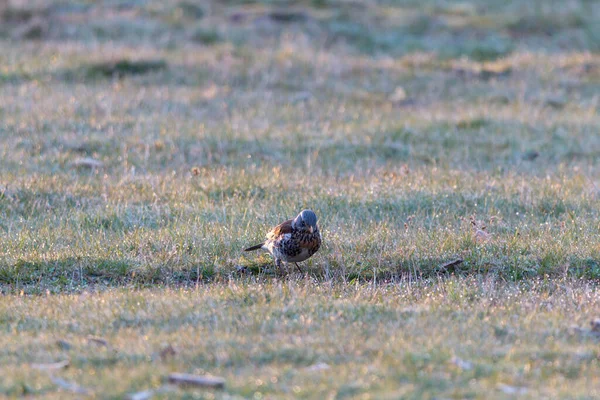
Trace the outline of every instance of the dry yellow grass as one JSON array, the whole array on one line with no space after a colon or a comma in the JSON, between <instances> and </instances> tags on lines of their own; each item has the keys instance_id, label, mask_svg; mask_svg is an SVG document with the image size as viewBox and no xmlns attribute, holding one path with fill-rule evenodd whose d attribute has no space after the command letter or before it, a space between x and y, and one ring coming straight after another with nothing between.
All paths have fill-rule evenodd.
<instances>
[{"instance_id":1,"label":"dry yellow grass","mask_svg":"<svg viewBox=\"0 0 600 400\"><path fill-rule=\"evenodd\" d=\"M72 391L53 384L50 376L57 377L99 398L112 398L149 390L158 390L159 398L430 398L436 397L503 398L519 392L527 398L596 397L600 386L597 342L600 336L589 327L600 302L596 287L584 281L547 281L536 279L516 284L505 283L489 276L373 285L318 283L311 280L240 280L202 285L192 290L154 289L131 292L119 289L74 295L11 296L2 303L0 311L5 334L1 334L3 390L9 396L28 394L61 399ZM227 384L222 391L167 386L167 377L172 371L223 376ZM33 364L52 363L69 359L68 368L45 371L37 369Z\"/></svg>"}]
</instances>

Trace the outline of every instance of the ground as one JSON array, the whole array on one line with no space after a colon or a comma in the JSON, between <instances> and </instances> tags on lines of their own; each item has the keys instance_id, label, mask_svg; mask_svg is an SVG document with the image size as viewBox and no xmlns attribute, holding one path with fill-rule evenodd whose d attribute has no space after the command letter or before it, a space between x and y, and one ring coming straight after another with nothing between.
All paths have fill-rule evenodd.
<instances>
[{"instance_id":1,"label":"ground","mask_svg":"<svg viewBox=\"0 0 600 400\"><path fill-rule=\"evenodd\" d=\"M487 397L588 398L600 396L600 364L597 283L600 273L600 113L600 3L592 1L316 1L55 1L0 1L0 290L4 299L0 304L0 394L9 396L118 398L151 389L156 398L479 398ZM262 240L267 229L309 207L318 213L324 247L302 266L304 273L274 274L270 256L240 251ZM224 376L225 389L215 391L167 385L171 371Z\"/></svg>"}]
</instances>

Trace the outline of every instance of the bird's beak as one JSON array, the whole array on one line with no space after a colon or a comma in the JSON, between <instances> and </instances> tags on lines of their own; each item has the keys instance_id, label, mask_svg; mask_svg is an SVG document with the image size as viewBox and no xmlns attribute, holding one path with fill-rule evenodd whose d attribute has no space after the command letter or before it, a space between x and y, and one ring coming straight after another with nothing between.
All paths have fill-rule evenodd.
<instances>
[{"instance_id":1,"label":"bird's beak","mask_svg":"<svg viewBox=\"0 0 600 400\"><path fill-rule=\"evenodd\" d=\"M315 229L311 226L309 226L309 232L312 234L314 230Z\"/></svg>"}]
</instances>

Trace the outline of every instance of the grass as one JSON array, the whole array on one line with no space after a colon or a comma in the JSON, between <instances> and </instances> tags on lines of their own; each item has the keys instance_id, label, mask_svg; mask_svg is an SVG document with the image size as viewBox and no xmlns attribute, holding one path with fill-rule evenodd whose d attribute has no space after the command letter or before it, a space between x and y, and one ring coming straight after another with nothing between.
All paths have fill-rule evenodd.
<instances>
[{"instance_id":1,"label":"grass","mask_svg":"<svg viewBox=\"0 0 600 400\"><path fill-rule=\"evenodd\" d=\"M0 394L64 397L74 388L56 382L56 376L76 383L98 398L121 398L131 392L162 387L169 372L209 373L226 377L225 391L208 392L178 388L155 397L208 398L362 398L505 397L520 393L527 397L584 397L597 391L597 335L588 329L597 302L596 285L600 274L599 119L600 60L597 49L599 7L592 1L572 1L563 12L544 1L456 3L430 0L423 2L264 1L196 2L30 3L0 5L0 276L2 341ZM323 249L303 265L306 275L274 276L270 257L240 250L261 240L269 227L295 215L304 206L316 210L324 238ZM70 367L49 373L33 365L69 359ZM170 343L176 354L160 357ZM107 345L87 339L90 335L106 341Z\"/></svg>"},{"instance_id":2,"label":"grass","mask_svg":"<svg viewBox=\"0 0 600 400\"><path fill-rule=\"evenodd\" d=\"M49 373L78 384L97 397L110 398L165 386L164 378L173 370L215 374L226 377L226 396L237 398L419 398L443 395L454 397L479 397L483 393L497 397L510 397L511 392L525 393L527 398L597 396L599 367L596 335L588 327L599 300L595 287L584 281L549 281L536 279L518 284L507 284L490 277L482 277L379 285L318 284L311 280L233 280L200 286L195 290L162 288L131 292L119 289L79 295L57 295L38 297L13 296L3 302L0 314L5 333L2 357L3 392L10 396L31 395L61 398L47 372L32 369L31 364L70 360L69 368ZM169 388L163 398L221 398L223 393ZM8 335L19 334L18 346Z\"/></svg>"}]
</instances>

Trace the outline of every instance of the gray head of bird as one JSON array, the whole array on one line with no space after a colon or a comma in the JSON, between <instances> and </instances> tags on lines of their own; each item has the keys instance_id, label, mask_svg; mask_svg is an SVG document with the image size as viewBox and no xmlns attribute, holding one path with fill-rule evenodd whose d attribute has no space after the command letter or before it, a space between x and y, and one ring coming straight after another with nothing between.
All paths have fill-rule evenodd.
<instances>
[{"instance_id":1,"label":"gray head of bird","mask_svg":"<svg viewBox=\"0 0 600 400\"><path fill-rule=\"evenodd\" d=\"M297 217L293 220L292 225L293 228L308 232L308 233L312 233L318 230L317 223L317 217L315 213L311 210L306 209L300 212Z\"/></svg>"}]
</instances>

